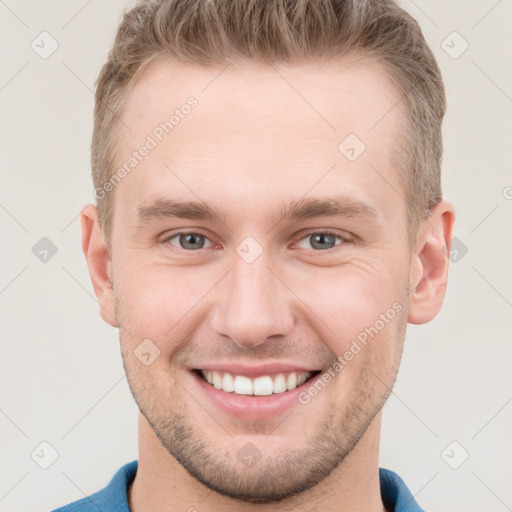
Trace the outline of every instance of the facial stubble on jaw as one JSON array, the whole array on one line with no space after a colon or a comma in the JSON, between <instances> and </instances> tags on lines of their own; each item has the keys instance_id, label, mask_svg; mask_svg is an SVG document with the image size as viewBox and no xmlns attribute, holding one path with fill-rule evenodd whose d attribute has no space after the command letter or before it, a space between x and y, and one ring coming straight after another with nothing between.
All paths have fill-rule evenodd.
<instances>
[{"instance_id":1,"label":"facial stubble on jaw","mask_svg":"<svg viewBox=\"0 0 512 512\"><path fill-rule=\"evenodd\" d=\"M308 442L303 441L303 448L287 447L277 453L266 453L264 448L265 436L260 435L253 438L253 443L262 453L262 458L255 467L249 470L241 465L233 451L217 449L203 440L208 436L191 422L186 413L186 406L180 398L178 389L174 387L175 399L165 397L160 403L150 392L156 388L149 382L136 384L132 378L134 372L126 368L131 392L138 406L165 450L181 464L191 476L210 489L222 495L244 501L259 503L281 502L303 493L326 479L349 455L362 437L388 397L396 375L388 386L380 386L370 391L375 382L371 380L370 370L365 371L361 376L358 388L364 391L355 395L344 416L337 419L335 408L331 409L309 437ZM234 441L227 431L228 443ZM162 408L161 403L168 403L168 408ZM368 397L373 397L373 402L368 404ZM378 389L381 395L375 399Z\"/></svg>"},{"instance_id":2,"label":"facial stubble on jaw","mask_svg":"<svg viewBox=\"0 0 512 512\"><path fill-rule=\"evenodd\" d=\"M237 453L227 448L216 448L203 440L207 438L208 426L202 429L187 416L187 398L193 400L168 371L169 382L165 384L152 382L148 367L137 366L138 361L123 348L134 345L123 338L120 328L120 338L123 363L132 396L163 448L194 478L208 488L224 496L243 501L263 504L281 502L297 496L318 485L343 463L362 438L373 420L382 408L390 394L397 375L405 335L407 308L403 309L400 321L397 353L384 379L369 368L364 367L357 380L354 393L349 401L344 415L337 417L337 407L330 407L325 416L302 444L302 448L285 446L276 453L265 453L264 442L268 434L258 434L251 441L262 454L261 460L251 468L244 467L237 458ZM214 427L222 428L228 440L226 446L233 446L236 437L205 412ZM265 431L265 424L249 424L244 434ZM154 397L155 390L167 392L170 396ZM281 427L285 428L286 417Z\"/></svg>"}]
</instances>

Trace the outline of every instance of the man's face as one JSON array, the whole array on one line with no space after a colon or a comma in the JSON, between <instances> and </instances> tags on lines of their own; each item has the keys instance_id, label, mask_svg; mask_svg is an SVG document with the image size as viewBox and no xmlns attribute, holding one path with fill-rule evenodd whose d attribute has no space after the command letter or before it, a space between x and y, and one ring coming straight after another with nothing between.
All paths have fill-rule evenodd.
<instances>
[{"instance_id":1,"label":"man's face","mask_svg":"<svg viewBox=\"0 0 512 512\"><path fill-rule=\"evenodd\" d=\"M323 480L343 461L379 413L396 377L405 332L409 287L410 253L407 243L406 209L392 155L400 133L401 108L399 92L379 65L346 61L333 66L260 67L253 65L208 68L162 61L152 63L130 95L121 118L131 128L122 130L117 154L119 167L150 138L155 144L116 187L112 245L112 266L117 320L120 326L122 354L129 384L137 404L165 448L197 479L222 494L254 501L278 500L308 488ZM205 204L221 218L198 215L199 208L188 209L188 218L169 213L185 213L185 208L165 206L165 202ZM331 200L341 208L334 216L323 208L299 208L312 200ZM177 110L179 120L168 133L157 128ZM294 375L307 372L310 379L294 389ZM200 373L214 372L215 386L205 381ZM181 108L191 96L198 101L192 108ZM228 391L217 389L220 378ZM264 395L247 395L251 388Z\"/></svg>"}]
</instances>

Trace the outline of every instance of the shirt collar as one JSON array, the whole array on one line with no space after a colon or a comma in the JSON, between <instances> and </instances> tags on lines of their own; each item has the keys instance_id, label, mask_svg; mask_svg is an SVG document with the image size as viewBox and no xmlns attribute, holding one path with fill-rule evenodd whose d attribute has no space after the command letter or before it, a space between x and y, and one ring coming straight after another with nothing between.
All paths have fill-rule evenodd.
<instances>
[{"instance_id":1,"label":"shirt collar","mask_svg":"<svg viewBox=\"0 0 512 512\"><path fill-rule=\"evenodd\" d=\"M105 488L86 498L80 500L80 504L86 504L91 505L91 512L95 511L102 512L130 512L128 501L128 489L134 480L138 466L138 460L126 464L119 469ZM380 468L379 473L381 496L386 509L391 512L425 512L418 504L404 482L399 475L387 469ZM64 508L53 511L55 512L65 512L73 508L62 507Z\"/></svg>"}]
</instances>

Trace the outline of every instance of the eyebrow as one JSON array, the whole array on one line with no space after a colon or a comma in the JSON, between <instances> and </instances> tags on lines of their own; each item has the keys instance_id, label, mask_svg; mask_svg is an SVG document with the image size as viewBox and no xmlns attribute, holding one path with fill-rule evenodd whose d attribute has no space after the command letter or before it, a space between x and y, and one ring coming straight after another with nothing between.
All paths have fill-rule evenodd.
<instances>
[{"instance_id":1,"label":"eyebrow","mask_svg":"<svg viewBox=\"0 0 512 512\"><path fill-rule=\"evenodd\" d=\"M348 196L333 196L335 197L305 198L285 204L281 209L280 216L282 220L302 220L319 217L365 217L377 222L381 220L381 216L375 208L363 200ZM167 218L175 218L192 220L220 221L225 223L226 214L213 207L202 202L188 201L175 201L168 199L157 199L148 204L141 204L137 209L137 219L139 224L145 224L155 220Z\"/></svg>"}]
</instances>

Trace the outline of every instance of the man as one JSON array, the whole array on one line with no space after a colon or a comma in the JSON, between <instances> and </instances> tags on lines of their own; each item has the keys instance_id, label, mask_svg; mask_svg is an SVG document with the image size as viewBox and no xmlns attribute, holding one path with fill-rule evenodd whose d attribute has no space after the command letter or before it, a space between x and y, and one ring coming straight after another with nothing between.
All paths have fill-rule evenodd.
<instances>
[{"instance_id":1,"label":"man","mask_svg":"<svg viewBox=\"0 0 512 512\"><path fill-rule=\"evenodd\" d=\"M119 329L122 355L129 385L139 409L139 459L123 466L104 490L58 511L283 511L288 510L385 511L421 511L400 476L378 465L381 410L392 388L399 366L407 323L421 324L431 321L441 308L446 289L450 243L455 209L440 195L441 125L445 110L445 94L439 70L415 20L392 2L384 0L286 0L241 2L230 0L164 0L140 3L124 16L112 50L98 80L91 164L98 207L89 204L81 214L83 248L104 321Z\"/></svg>"}]
</instances>

